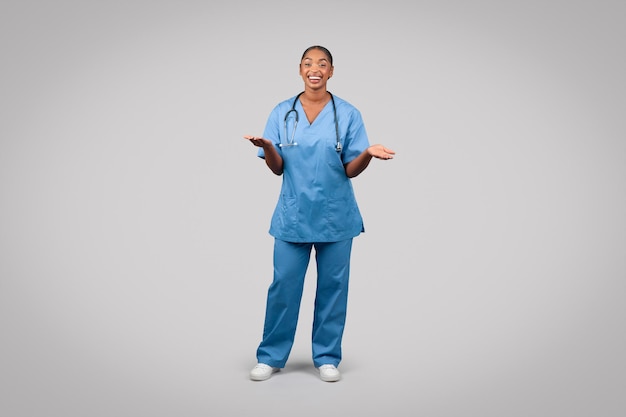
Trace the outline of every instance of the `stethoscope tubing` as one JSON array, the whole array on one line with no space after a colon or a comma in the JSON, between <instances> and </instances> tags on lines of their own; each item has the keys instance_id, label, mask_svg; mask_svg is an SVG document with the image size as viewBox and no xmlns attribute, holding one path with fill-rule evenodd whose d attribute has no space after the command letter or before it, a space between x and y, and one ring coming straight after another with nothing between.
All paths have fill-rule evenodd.
<instances>
[{"instance_id":1,"label":"stethoscope tubing","mask_svg":"<svg viewBox=\"0 0 626 417\"><path fill-rule=\"evenodd\" d=\"M297 145L297 142L294 142L296 129L299 119L299 113L295 108L297 101L304 92L300 92L295 98L293 102L290 110L285 114L284 121L285 136L289 142L286 144L279 144L279 147L289 146L293 146ZM333 107L334 119L336 138L336 147L337 152L341 152L342 148L339 131L337 113L334 97L332 93L328 92L330 95ZM287 120L292 112L295 114L293 131L291 139L288 138Z\"/></svg>"}]
</instances>

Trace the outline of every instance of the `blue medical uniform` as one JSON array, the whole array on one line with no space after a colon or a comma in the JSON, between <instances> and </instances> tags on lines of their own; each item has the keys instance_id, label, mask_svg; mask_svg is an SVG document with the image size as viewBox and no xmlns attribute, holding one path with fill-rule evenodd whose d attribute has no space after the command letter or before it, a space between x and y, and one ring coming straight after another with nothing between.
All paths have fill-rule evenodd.
<instances>
[{"instance_id":1,"label":"blue medical uniform","mask_svg":"<svg viewBox=\"0 0 626 417\"><path fill-rule=\"evenodd\" d=\"M278 146L290 143L294 127L293 118L289 117L286 133L284 125L285 116L294 103L295 96L280 103L270 113L263 136L273 142L283 160L283 180L279 198L271 220L269 233L275 237L274 258L274 279L268 290L263 339L257 350L257 362L280 368L284 367L293 344L305 277L312 248L316 248L317 282L312 340L313 360L316 367L326 364L338 365L341 360L341 341L345 323L352 238L365 231L350 179L346 176L344 165L359 155L370 145L360 112L353 106L335 95L335 103L342 150L338 153L333 104L330 100L313 122L309 123L299 100L294 104L299 117L293 141L297 146ZM257 156L264 158L264 153L261 147Z\"/></svg>"}]
</instances>

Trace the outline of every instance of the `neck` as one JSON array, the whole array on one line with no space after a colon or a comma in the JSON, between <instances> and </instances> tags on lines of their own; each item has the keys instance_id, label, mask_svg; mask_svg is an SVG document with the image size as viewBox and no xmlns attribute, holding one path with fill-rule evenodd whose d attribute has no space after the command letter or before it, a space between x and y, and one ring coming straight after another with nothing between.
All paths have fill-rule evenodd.
<instances>
[{"instance_id":1,"label":"neck","mask_svg":"<svg viewBox=\"0 0 626 417\"><path fill-rule=\"evenodd\" d=\"M324 89L317 90L313 90L305 89L305 90L302 96L304 96L307 101L313 103L319 103L324 102L328 100L330 96L328 92Z\"/></svg>"}]
</instances>

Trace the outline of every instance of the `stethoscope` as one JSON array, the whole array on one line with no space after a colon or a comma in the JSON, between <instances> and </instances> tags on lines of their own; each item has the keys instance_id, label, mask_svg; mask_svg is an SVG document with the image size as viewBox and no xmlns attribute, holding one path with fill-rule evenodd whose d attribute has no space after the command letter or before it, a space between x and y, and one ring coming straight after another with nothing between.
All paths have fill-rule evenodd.
<instances>
[{"instance_id":1,"label":"stethoscope","mask_svg":"<svg viewBox=\"0 0 626 417\"><path fill-rule=\"evenodd\" d=\"M287 144L280 143L279 146L280 147L298 146L297 142L294 142L296 129L298 122L299 118L299 114L295 107L298 99L303 92L300 92L295 98L293 102L292 107L286 114L284 120L284 124L285 136L288 140ZM333 95L329 91L333 107L335 128L336 136L336 146L335 148L337 152L342 152L342 146L340 140L339 130L338 123L336 107ZM289 115L293 112L295 116L294 121L294 125L291 137L289 140L287 125L287 122Z\"/></svg>"}]
</instances>

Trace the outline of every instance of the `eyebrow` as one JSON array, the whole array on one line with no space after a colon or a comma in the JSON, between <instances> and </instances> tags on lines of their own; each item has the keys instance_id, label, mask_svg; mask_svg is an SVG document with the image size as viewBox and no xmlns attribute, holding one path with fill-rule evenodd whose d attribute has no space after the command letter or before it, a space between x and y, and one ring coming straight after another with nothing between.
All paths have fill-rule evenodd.
<instances>
[{"instance_id":1,"label":"eyebrow","mask_svg":"<svg viewBox=\"0 0 626 417\"><path fill-rule=\"evenodd\" d=\"M306 60L312 61L313 59L309 57L305 57L303 60L304 61L308 61ZM319 61L319 62L324 61L328 62L328 59L324 58L321 58Z\"/></svg>"}]
</instances>

